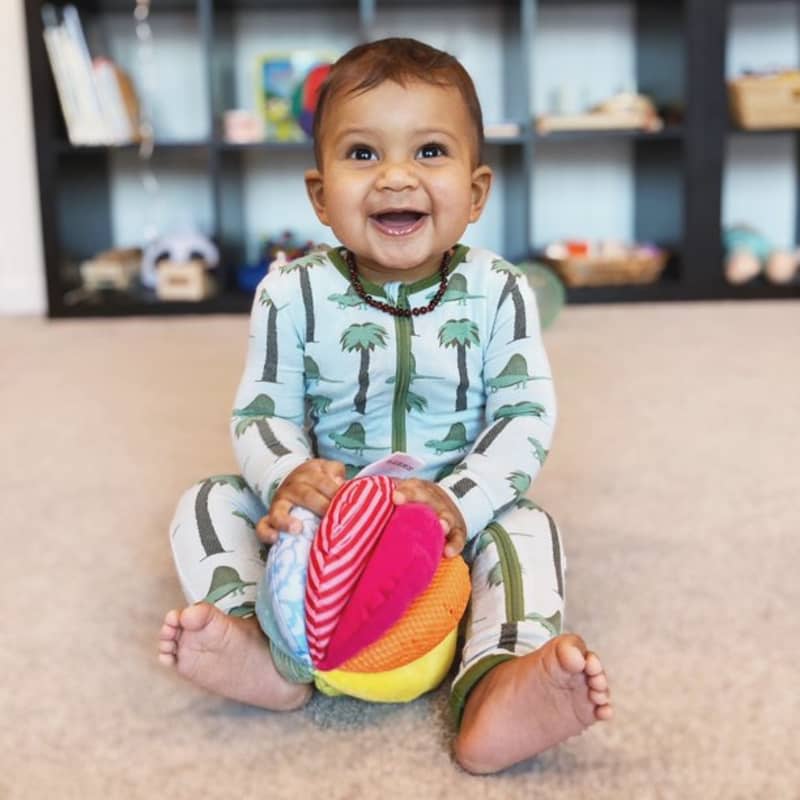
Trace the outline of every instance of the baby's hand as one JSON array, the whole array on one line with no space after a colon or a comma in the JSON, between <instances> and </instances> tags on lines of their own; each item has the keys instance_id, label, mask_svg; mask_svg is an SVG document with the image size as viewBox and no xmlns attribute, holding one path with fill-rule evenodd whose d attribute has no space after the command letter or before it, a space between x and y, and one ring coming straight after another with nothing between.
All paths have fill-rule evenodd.
<instances>
[{"instance_id":1,"label":"baby's hand","mask_svg":"<svg viewBox=\"0 0 800 800\"><path fill-rule=\"evenodd\" d=\"M302 532L302 522L290 514L292 507L297 506L305 508L320 517L324 515L334 494L345 481L345 468L342 462L323 459L313 459L302 464L289 473L275 493L267 515L257 523L256 532L260 540L270 544L276 542L280 531L286 531L296 534Z\"/></svg>"},{"instance_id":2,"label":"baby's hand","mask_svg":"<svg viewBox=\"0 0 800 800\"><path fill-rule=\"evenodd\" d=\"M397 480L394 497L395 504L399 505L409 502L425 503L438 515L446 537L444 555L449 558L458 555L463 549L466 538L466 524L460 511L447 493L433 482L412 478L404 480Z\"/></svg>"}]
</instances>

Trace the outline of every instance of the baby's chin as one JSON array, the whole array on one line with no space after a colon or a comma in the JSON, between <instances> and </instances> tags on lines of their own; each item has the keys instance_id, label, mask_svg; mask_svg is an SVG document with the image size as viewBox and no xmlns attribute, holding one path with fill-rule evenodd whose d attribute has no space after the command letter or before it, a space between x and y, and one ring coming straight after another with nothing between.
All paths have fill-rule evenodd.
<instances>
[{"instance_id":1,"label":"baby's chin","mask_svg":"<svg viewBox=\"0 0 800 800\"><path fill-rule=\"evenodd\" d=\"M361 258L356 254L359 271L383 280L397 280L408 283L427 277L438 272L442 258L442 253L431 253L427 251L421 255L392 253L388 254L376 253L370 256L366 254Z\"/></svg>"}]
</instances>

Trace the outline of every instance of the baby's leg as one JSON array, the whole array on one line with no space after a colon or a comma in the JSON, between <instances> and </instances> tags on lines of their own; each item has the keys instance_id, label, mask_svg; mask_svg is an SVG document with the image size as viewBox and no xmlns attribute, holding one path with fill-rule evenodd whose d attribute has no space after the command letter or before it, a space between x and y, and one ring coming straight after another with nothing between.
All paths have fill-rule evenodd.
<instances>
[{"instance_id":1,"label":"baby's leg","mask_svg":"<svg viewBox=\"0 0 800 800\"><path fill-rule=\"evenodd\" d=\"M461 668L452 689L452 704L457 716L464 711L455 745L456 758L468 771L480 773L494 772L531 757L584 730L595 721L612 717L607 680L598 656L589 652L580 637L562 633L564 605L564 560L559 533L550 516L537 508L518 507L503 515L472 543L465 554L472 563L472 602Z\"/></svg>"},{"instance_id":2,"label":"baby's leg","mask_svg":"<svg viewBox=\"0 0 800 800\"><path fill-rule=\"evenodd\" d=\"M265 512L263 505L238 476L223 476L211 478L193 487L182 496L170 529L170 538L177 571L186 599L192 604L180 611L167 611L159 636L159 660L202 688L232 699L275 710L287 710L302 706L311 695L309 685L290 683L278 673L272 660L267 639L263 635L254 614L256 586L264 570L266 552L255 536L254 525Z\"/></svg>"}]
</instances>

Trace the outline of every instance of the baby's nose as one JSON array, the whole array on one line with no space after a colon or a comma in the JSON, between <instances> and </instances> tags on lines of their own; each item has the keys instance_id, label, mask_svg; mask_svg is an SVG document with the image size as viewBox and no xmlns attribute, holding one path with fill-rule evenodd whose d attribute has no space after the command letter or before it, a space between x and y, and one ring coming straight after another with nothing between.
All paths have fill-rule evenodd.
<instances>
[{"instance_id":1,"label":"baby's nose","mask_svg":"<svg viewBox=\"0 0 800 800\"><path fill-rule=\"evenodd\" d=\"M387 161L378 178L377 184L377 188L398 191L408 188L413 188L419 183L414 164L407 161Z\"/></svg>"}]
</instances>

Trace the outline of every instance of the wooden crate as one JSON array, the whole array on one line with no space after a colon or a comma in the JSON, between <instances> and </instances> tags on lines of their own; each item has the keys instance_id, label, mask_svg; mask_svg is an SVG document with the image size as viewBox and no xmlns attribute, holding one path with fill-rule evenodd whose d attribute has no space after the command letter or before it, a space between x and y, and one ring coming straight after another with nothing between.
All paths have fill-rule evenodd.
<instances>
[{"instance_id":1,"label":"wooden crate","mask_svg":"<svg viewBox=\"0 0 800 800\"><path fill-rule=\"evenodd\" d=\"M740 128L747 129L800 128L800 72L795 71L761 76L747 76L731 81L728 85L730 106L733 119Z\"/></svg>"}]
</instances>

